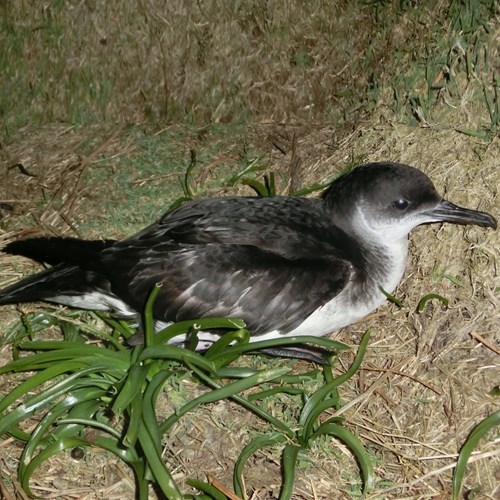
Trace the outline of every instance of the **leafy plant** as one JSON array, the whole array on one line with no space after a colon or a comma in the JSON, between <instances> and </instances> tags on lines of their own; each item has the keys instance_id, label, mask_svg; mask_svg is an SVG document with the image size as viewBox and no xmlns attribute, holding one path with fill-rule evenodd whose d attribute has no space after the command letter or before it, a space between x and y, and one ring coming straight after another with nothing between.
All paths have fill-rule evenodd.
<instances>
[{"instance_id":1,"label":"leafy plant","mask_svg":"<svg viewBox=\"0 0 500 500\"><path fill-rule=\"evenodd\" d=\"M0 375L13 372L34 373L3 397L0 403L0 435L8 434L24 444L18 472L19 481L28 495L33 496L29 481L41 463L64 450L89 446L98 447L113 453L127 464L135 474L138 498L148 498L148 488L152 484L170 499L185 499L162 457L162 438L185 415L202 405L223 399L230 399L268 423L271 431L245 445L235 466L234 485L237 495L246 496L243 484L244 465L256 450L274 444L283 444L283 482L280 499L291 498L298 456L322 435L330 435L343 441L351 450L359 463L365 491L373 486L373 469L370 458L359 439L343 425L343 417L324 417L324 412L341 408L338 388L358 370L367 346L369 335L365 334L354 362L347 372L334 378L330 364L306 373L290 374L290 367L255 370L231 364L241 356L263 348L305 343L331 350L333 358L348 347L344 344L321 338L303 337L249 343L249 333L239 319L211 318L174 324L154 335L152 305L159 288L157 286L147 304L144 317L145 343L132 349L125 347L119 338L128 338L135 332L128 324L102 316L112 332L76 322L72 312L69 316L48 312L24 317L14 349L14 361L0 368ZM161 422L156 415L156 402L163 388L172 378L178 380L179 374L192 377L209 390L185 404ZM279 393L300 394L303 402L297 424L292 426L265 410L265 399ZM198 331L215 328L228 330L204 355L166 342L184 334L187 345L195 345ZM226 498L224 494L204 482L194 479L186 482L204 493L203 498ZM59 327L64 340L32 340L42 327ZM323 385L312 394L308 394L303 381L321 375ZM84 343L83 337L90 334L101 339L101 346ZM34 427L31 432L26 432L26 424Z\"/></svg>"},{"instance_id":2,"label":"leafy plant","mask_svg":"<svg viewBox=\"0 0 500 500\"><path fill-rule=\"evenodd\" d=\"M298 459L300 451L309 449L315 440L324 435L329 435L343 441L355 456L360 468L365 492L374 487L374 479L373 466L368 453L357 437L343 425L344 418L334 416L321 421L320 417L330 409L337 410L341 407L340 396L337 388L355 374L361 365L369 340L368 330L364 335L360 344L357 356L348 371L338 377L334 377L330 366L323 367L323 374L325 378L325 384L311 395L306 398L298 420L298 430L293 430L289 427L284 428L280 431L273 431L266 435L261 435L254 439L245 447L237 461L234 472L234 484L236 493L241 496L245 494L242 474L244 465L250 457L258 450L262 448L279 444L284 444L281 461L283 473L283 481L279 499L291 498ZM283 392L288 388L284 387Z\"/></svg>"},{"instance_id":3,"label":"leafy plant","mask_svg":"<svg viewBox=\"0 0 500 500\"><path fill-rule=\"evenodd\" d=\"M255 158L249 162L248 166L230 178L228 182L228 186L233 186L239 183L247 185L253 189L258 196L276 196L275 173L272 171L264 173L263 180L264 182L259 181L255 178L254 174L269 170L267 166L261 164L261 158Z\"/></svg>"}]
</instances>

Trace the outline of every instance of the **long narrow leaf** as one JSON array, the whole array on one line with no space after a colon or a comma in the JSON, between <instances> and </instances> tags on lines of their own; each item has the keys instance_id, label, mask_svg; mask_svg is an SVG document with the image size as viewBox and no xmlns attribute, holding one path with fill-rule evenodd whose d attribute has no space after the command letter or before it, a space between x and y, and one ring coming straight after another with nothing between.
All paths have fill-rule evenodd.
<instances>
[{"instance_id":1,"label":"long narrow leaf","mask_svg":"<svg viewBox=\"0 0 500 500\"><path fill-rule=\"evenodd\" d=\"M315 433L311 435L310 440L312 441L322 435L328 434L334 436L344 442L355 456L359 464L362 473L363 481L363 490L365 494L369 490L373 489L374 485L374 476L373 465L369 455L366 451L363 445L358 438L343 426L330 422L321 425Z\"/></svg>"},{"instance_id":2,"label":"long narrow leaf","mask_svg":"<svg viewBox=\"0 0 500 500\"><path fill-rule=\"evenodd\" d=\"M150 381L144 394L143 400L142 417L145 428L147 429L154 443L157 443L158 449L160 446L162 436L156 416L155 403L156 405L156 399L160 390L163 386L170 375L169 372L164 371L156 374L154 378Z\"/></svg>"},{"instance_id":3,"label":"long narrow leaf","mask_svg":"<svg viewBox=\"0 0 500 500\"><path fill-rule=\"evenodd\" d=\"M170 416L161 426L160 429L162 434L166 432L178 419L199 405L214 402L223 399L231 397L251 387L257 386L274 379L288 372L290 368L277 368L268 370L262 371L245 379L238 380L204 394L190 401L177 411L175 415Z\"/></svg>"},{"instance_id":4,"label":"long narrow leaf","mask_svg":"<svg viewBox=\"0 0 500 500\"><path fill-rule=\"evenodd\" d=\"M91 401L91 405L95 408L99 406L98 400L103 394L103 390L94 388L90 389L86 388L78 391L74 391L73 395L67 397L52 408L43 418L32 432L23 450L19 464L19 475L24 474L24 469L27 463L31 461L37 448L44 445L43 441L49 430L55 431L51 427L59 417L70 409L75 407L83 403ZM78 431L75 427L81 428L81 426L73 426L73 434ZM84 416L88 417L90 415L86 414ZM59 432L57 437L61 437ZM59 426L63 428L66 426Z\"/></svg>"},{"instance_id":5,"label":"long narrow leaf","mask_svg":"<svg viewBox=\"0 0 500 500\"><path fill-rule=\"evenodd\" d=\"M435 299L436 299L442 302L445 307L448 307L448 299L436 293L430 293L426 295L419 301L417 308L417 310L419 313L423 312L428 301Z\"/></svg>"},{"instance_id":6,"label":"long narrow leaf","mask_svg":"<svg viewBox=\"0 0 500 500\"><path fill-rule=\"evenodd\" d=\"M247 409L266 422L272 425L281 431L290 438L294 438L295 432L280 420L274 417L255 404L248 400L248 399L237 394L234 394L228 397L236 402L241 406ZM192 368L197 376L206 383L209 388L218 389L222 386L193 367ZM278 377L272 381L274 382L279 380L283 377Z\"/></svg>"},{"instance_id":7,"label":"long narrow leaf","mask_svg":"<svg viewBox=\"0 0 500 500\"><path fill-rule=\"evenodd\" d=\"M16 387L0 401L0 413L6 410L11 404L20 399L45 383L65 373L71 372L80 369L86 365L78 361L70 362L61 365L55 365L45 369L41 372L36 374ZM42 399L46 396L45 392L39 397ZM61 382L62 386L69 379L66 379ZM32 397L31 401L36 401L36 399ZM0 429L0 435L3 433Z\"/></svg>"},{"instance_id":8,"label":"long narrow leaf","mask_svg":"<svg viewBox=\"0 0 500 500\"><path fill-rule=\"evenodd\" d=\"M130 401L126 409L129 416L127 424L127 430L123 438L123 445L127 447L134 447L138 437L139 430L142 424L142 419L144 407L144 404L142 392L139 392L134 399Z\"/></svg>"},{"instance_id":9,"label":"long narrow leaf","mask_svg":"<svg viewBox=\"0 0 500 500\"><path fill-rule=\"evenodd\" d=\"M215 487L202 481L195 479L187 479L186 484L208 494L207 498L214 500L227 500L227 496Z\"/></svg>"},{"instance_id":10,"label":"long narrow leaf","mask_svg":"<svg viewBox=\"0 0 500 500\"><path fill-rule=\"evenodd\" d=\"M331 350L333 355L338 351L347 350L351 348L343 343L320 337L306 336L299 336L297 337L291 337L275 339L263 341L253 341L248 344L240 345L230 346L231 352L241 354L260 350L261 349L299 344L308 344L308 343ZM219 356L224 356L225 352L220 354L212 356L212 360L215 362Z\"/></svg>"},{"instance_id":11,"label":"long narrow leaf","mask_svg":"<svg viewBox=\"0 0 500 500\"><path fill-rule=\"evenodd\" d=\"M30 398L24 403L21 404L11 412L5 415L0 418L0 436L9 431L11 427L26 418L30 416L39 409L45 407L55 400L74 388L78 378L93 372L97 372L103 368L101 365L95 367L82 369L74 373L40 393ZM52 378L46 372L51 369L47 369L43 373L35 375L31 380L23 383L8 394L0 403L2 408L26 394L27 387L34 388ZM38 375L44 375L41 379L43 382L32 384L26 384L33 381Z\"/></svg>"},{"instance_id":12,"label":"long narrow leaf","mask_svg":"<svg viewBox=\"0 0 500 500\"><path fill-rule=\"evenodd\" d=\"M493 428L500 425L500 410L492 414L482 421L472 430L460 451L456 466L453 474L452 487L452 500L458 500L460 497L460 493L464 476L469 458L472 452L481 438L482 438Z\"/></svg>"},{"instance_id":13,"label":"long narrow leaf","mask_svg":"<svg viewBox=\"0 0 500 500\"><path fill-rule=\"evenodd\" d=\"M301 438L302 442L307 442L312 432L315 421L319 414L316 410L325 398L333 395L332 402L334 407L337 403L334 402L337 398L336 391L337 387L344 383L356 373L361 365L363 359L368 345L370 334L368 329L362 337L356 356L352 364L348 370L325 385L315 392L306 403L303 408L298 422L303 426Z\"/></svg>"},{"instance_id":14,"label":"long narrow leaf","mask_svg":"<svg viewBox=\"0 0 500 500\"><path fill-rule=\"evenodd\" d=\"M91 442L82 438L65 438L56 440L50 445L46 447L28 464L24 470L24 474L19 476L21 484L28 495L36 497L31 491L29 487L29 483L32 476L35 471L44 461L66 449L91 446L102 448L113 453L134 469L135 471L139 462L137 455L133 449L129 449L125 450L119 447L117 440L107 438L99 436Z\"/></svg>"},{"instance_id":15,"label":"long narrow leaf","mask_svg":"<svg viewBox=\"0 0 500 500\"><path fill-rule=\"evenodd\" d=\"M216 374L216 369L214 364L199 354L177 346L169 345L155 345L144 349L141 353L138 359L139 362L143 362L147 360L158 359L165 359L174 360L184 363L182 364L190 363L200 368L209 373Z\"/></svg>"},{"instance_id":16,"label":"long narrow leaf","mask_svg":"<svg viewBox=\"0 0 500 500\"><path fill-rule=\"evenodd\" d=\"M288 386L279 386L273 388L255 393L248 396L247 399L250 401L262 400L262 399L278 394L300 395L304 395L304 389Z\"/></svg>"},{"instance_id":17,"label":"long narrow leaf","mask_svg":"<svg viewBox=\"0 0 500 500\"><path fill-rule=\"evenodd\" d=\"M157 282L154 286L146 303L144 313L144 326L145 346L149 347L154 344L155 322L153 316L153 309L154 303L161 288L162 284Z\"/></svg>"},{"instance_id":18,"label":"long narrow leaf","mask_svg":"<svg viewBox=\"0 0 500 500\"><path fill-rule=\"evenodd\" d=\"M209 359L216 354L220 354L229 347L232 343L239 344L248 344L250 337L250 332L245 329L239 329L232 331L228 332L223 335L206 351L205 356Z\"/></svg>"},{"instance_id":19,"label":"long narrow leaf","mask_svg":"<svg viewBox=\"0 0 500 500\"><path fill-rule=\"evenodd\" d=\"M288 500L292 498L294 484L295 482L295 472L298 454L301 448L295 445L287 444L284 449L282 456L282 462L283 480L279 496L279 500Z\"/></svg>"},{"instance_id":20,"label":"long narrow leaf","mask_svg":"<svg viewBox=\"0 0 500 500\"><path fill-rule=\"evenodd\" d=\"M259 449L285 442L288 438L284 435L276 432L268 435L259 436L248 443L241 452L235 464L233 475L233 486L236 494L245 499L246 495L243 477L243 470L246 463L251 456Z\"/></svg>"},{"instance_id":21,"label":"long narrow leaf","mask_svg":"<svg viewBox=\"0 0 500 500\"><path fill-rule=\"evenodd\" d=\"M136 365L130 368L124 383L119 392L115 400L111 409L115 414L120 414L140 393L147 376L149 368L148 366Z\"/></svg>"},{"instance_id":22,"label":"long narrow leaf","mask_svg":"<svg viewBox=\"0 0 500 500\"><path fill-rule=\"evenodd\" d=\"M158 450L158 444L153 441L151 436L148 431L144 426L141 426L139 430L138 438L147 461L147 463L159 487L169 500L183 500L183 496L174 480L166 467L159 451Z\"/></svg>"},{"instance_id":23,"label":"long narrow leaf","mask_svg":"<svg viewBox=\"0 0 500 500\"><path fill-rule=\"evenodd\" d=\"M227 329L231 330L236 329L243 329L245 325L244 321L238 319L215 317L210 317L197 320L188 320L175 323L158 332L154 337L154 345L160 345L166 343L177 336L187 333L191 329L200 330L223 329Z\"/></svg>"}]
</instances>

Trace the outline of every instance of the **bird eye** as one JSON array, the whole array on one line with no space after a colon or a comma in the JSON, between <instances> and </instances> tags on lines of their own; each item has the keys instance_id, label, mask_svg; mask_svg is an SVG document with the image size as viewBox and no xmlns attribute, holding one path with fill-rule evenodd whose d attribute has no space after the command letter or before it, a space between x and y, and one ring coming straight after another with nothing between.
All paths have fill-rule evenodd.
<instances>
[{"instance_id":1,"label":"bird eye","mask_svg":"<svg viewBox=\"0 0 500 500\"><path fill-rule=\"evenodd\" d=\"M409 205L409 204L408 200L402 198L395 201L392 203L392 207L398 210L403 211L407 209Z\"/></svg>"}]
</instances>

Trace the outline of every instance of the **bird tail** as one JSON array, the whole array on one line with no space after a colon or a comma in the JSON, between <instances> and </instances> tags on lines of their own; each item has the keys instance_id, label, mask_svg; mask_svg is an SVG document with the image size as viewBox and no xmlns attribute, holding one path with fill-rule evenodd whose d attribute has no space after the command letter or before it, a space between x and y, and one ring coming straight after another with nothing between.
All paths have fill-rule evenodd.
<instances>
[{"instance_id":1,"label":"bird tail","mask_svg":"<svg viewBox=\"0 0 500 500\"><path fill-rule=\"evenodd\" d=\"M0 290L0 305L41 301L46 301L78 306L83 296L94 293L97 288L105 293L110 289L109 281L100 273L92 270L92 262L96 262L99 253L115 242L111 240L99 241L87 241L74 238L42 237L11 242L1 250L5 253L24 256L41 263L46 263L53 266Z\"/></svg>"},{"instance_id":2,"label":"bird tail","mask_svg":"<svg viewBox=\"0 0 500 500\"><path fill-rule=\"evenodd\" d=\"M86 287L86 281L88 284L89 273L73 265L60 264L25 278L1 290L0 291L0 305L42 301L57 302L65 303L57 298L64 297L72 297L77 289L80 294Z\"/></svg>"},{"instance_id":3,"label":"bird tail","mask_svg":"<svg viewBox=\"0 0 500 500\"><path fill-rule=\"evenodd\" d=\"M14 241L5 246L2 250L2 252L14 255L24 256L40 263L45 263L55 266L56 264L63 263L78 265L84 265L96 260L97 255L103 250L114 244L116 240L83 240L76 238L50 237L40 237Z\"/></svg>"}]
</instances>

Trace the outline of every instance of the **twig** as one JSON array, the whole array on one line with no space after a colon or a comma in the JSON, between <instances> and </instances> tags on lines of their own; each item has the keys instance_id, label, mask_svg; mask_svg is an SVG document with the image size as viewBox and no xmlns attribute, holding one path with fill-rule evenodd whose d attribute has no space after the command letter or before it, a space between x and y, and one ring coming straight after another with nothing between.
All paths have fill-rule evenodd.
<instances>
[{"instance_id":1,"label":"twig","mask_svg":"<svg viewBox=\"0 0 500 500\"><path fill-rule=\"evenodd\" d=\"M499 349L493 344L486 339L478 333L474 331L470 333L470 336L475 339L494 352L498 355L500 355L500 349Z\"/></svg>"},{"instance_id":2,"label":"twig","mask_svg":"<svg viewBox=\"0 0 500 500\"><path fill-rule=\"evenodd\" d=\"M405 377L417 382L431 390L440 396L444 393L429 383L421 380L407 373L391 369L377 368L361 368L361 370L381 372L389 372L393 374Z\"/></svg>"},{"instance_id":3,"label":"twig","mask_svg":"<svg viewBox=\"0 0 500 500\"><path fill-rule=\"evenodd\" d=\"M242 500L241 498L229 489L220 481L216 478L210 474L208 474L207 477L210 484L220 491L225 495L231 500Z\"/></svg>"}]
</instances>

